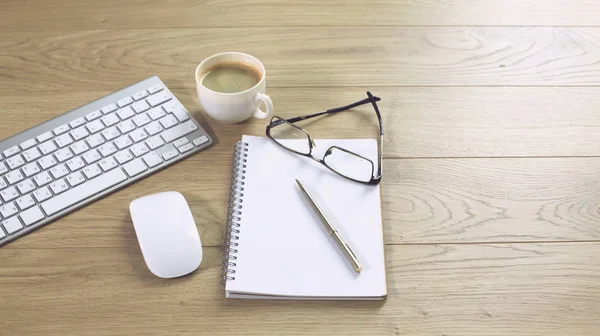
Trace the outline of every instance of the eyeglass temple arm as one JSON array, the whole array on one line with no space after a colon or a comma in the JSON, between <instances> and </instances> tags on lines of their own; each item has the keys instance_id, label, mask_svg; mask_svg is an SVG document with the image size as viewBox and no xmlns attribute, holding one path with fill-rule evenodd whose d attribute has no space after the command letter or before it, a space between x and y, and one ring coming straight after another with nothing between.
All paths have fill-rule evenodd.
<instances>
[{"instance_id":1,"label":"eyeglass temple arm","mask_svg":"<svg viewBox=\"0 0 600 336\"><path fill-rule=\"evenodd\" d=\"M296 117L290 119L286 119L286 121L292 123L304 120L323 115L331 114L351 109L357 106L363 105L372 102L371 98L367 98L360 101L345 106L329 109L326 111L308 115ZM283 122L278 120L272 123L273 126L277 126ZM376 101L380 101L381 98L374 96L370 96Z\"/></svg>"},{"instance_id":2,"label":"eyeglass temple arm","mask_svg":"<svg viewBox=\"0 0 600 336\"><path fill-rule=\"evenodd\" d=\"M383 148L383 134L384 136L383 124L380 112L376 103L376 101L381 100L376 98L379 98L374 96L369 92L367 92L368 97L369 95L369 100L372 104L376 113L379 122L380 130L379 153L379 160L378 164L377 175L375 176L375 180L380 180L382 175L382 170Z\"/></svg>"}]
</instances>

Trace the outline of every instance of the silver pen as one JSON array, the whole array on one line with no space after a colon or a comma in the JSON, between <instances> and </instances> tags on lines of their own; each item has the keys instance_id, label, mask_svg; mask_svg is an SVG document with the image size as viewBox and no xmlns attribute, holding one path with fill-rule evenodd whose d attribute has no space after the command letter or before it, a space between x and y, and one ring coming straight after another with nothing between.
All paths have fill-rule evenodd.
<instances>
[{"instance_id":1,"label":"silver pen","mask_svg":"<svg viewBox=\"0 0 600 336\"><path fill-rule=\"evenodd\" d=\"M338 247L344 254L346 258L350 263L355 272L359 273L362 271L362 267L358 259L348 244L344 241L339 233L333 226L325 216L324 212L322 210L318 205L310 194L304 187L297 178L296 181L306 199L313 209L318 216L322 224L323 224Z\"/></svg>"}]
</instances>

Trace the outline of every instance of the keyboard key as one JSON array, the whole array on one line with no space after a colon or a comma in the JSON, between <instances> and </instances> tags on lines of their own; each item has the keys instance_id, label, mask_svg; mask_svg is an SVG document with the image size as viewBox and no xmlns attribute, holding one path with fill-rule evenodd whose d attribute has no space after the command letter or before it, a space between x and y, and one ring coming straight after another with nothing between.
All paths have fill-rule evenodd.
<instances>
[{"instance_id":1,"label":"keyboard key","mask_svg":"<svg viewBox=\"0 0 600 336\"><path fill-rule=\"evenodd\" d=\"M164 91L159 93L158 93L151 96L146 99L147 102L153 107L157 106L171 99L172 98L170 94L168 92Z\"/></svg>"},{"instance_id":2,"label":"keyboard key","mask_svg":"<svg viewBox=\"0 0 600 336\"><path fill-rule=\"evenodd\" d=\"M34 180L36 184L40 187L45 185L49 183L53 180L49 173L46 171L44 171L34 177Z\"/></svg>"},{"instance_id":3,"label":"keyboard key","mask_svg":"<svg viewBox=\"0 0 600 336\"><path fill-rule=\"evenodd\" d=\"M120 137L116 139L115 139L114 143L117 147L120 151L121 150L132 145L132 141L128 135L124 135Z\"/></svg>"},{"instance_id":4,"label":"keyboard key","mask_svg":"<svg viewBox=\"0 0 600 336\"><path fill-rule=\"evenodd\" d=\"M179 155L178 151L175 149L174 149L167 152L163 153L162 158L167 161Z\"/></svg>"},{"instance_id":5,"label":"keyboard key","mask_svg":"<svg viewBox=\"0 0 600 336\"><path fill-rule=\"evenodd\" d=\"M169 114L161 119L160 120L161 125L166 129L172 127L178 123L175 117L174 116Z\"/></svg>"},{"instance_id":6,"label":"keyboard key","mask_svg":"<svg viewBox=\"0 0 600 336\"><path fill-rule=\"evenodd\" d=\"M118 109L118 106L114 103L112 103L102 108L101 111L103 114L107 114L114 111Z\"/></svg>"},{"instance_id":7,"label":"keyboard key","mask_svg":"<svg viewBox=\"0 0 600 336\"><path fill-rule=\"evenodd\" d=\"M165 143L160 136L157 135L152 137L147 140L146 139L146 144L151 148L149 149L153 150L160 147L164 145Z\"/></svg>"},{"instance_id":8,"label":"keyboard key","mask_svg":"<svg viewBox=\"0 0 600 336\"><path fill-rule=\"evenodd\" d=\"M52 138L53 136L51 132L49 131L46 132L42 134L37 137L38 142L42 143Z\"/></svg>"},{"instance_id":9,"label":"keyboard key","mask_svg":"<svg viewBox=\"0 0 600 336\"><path fill-rule=\"evenodd\" d=\"M182 106L179 106L175 108L173 112L172 112L175 117L181 122L185 121L189 119L189 115L188 114Z\"/></svg>"},{"instance_id":10,"label":"keyboard key","mask_svg":"<svg viewBox=\"0 0 600 336\"><path fill-rule=\"evenodd\" d=\"M91 148L94 148L104 143L105 141L103 137L99 134L94 134L87 138L86 141Z\"/></svg>"},{"instance_id":11,"label":"keyboard key","mask_svg":"<svg viewBox=\"0 0 600 336\"><path fill-rule=\"evenodd\" d=\"M86 165L81 158L82 157L76 157L67 161L66 164L71 171L75 171L80 169L84 167Z\"/></svg>"},{"instance_id":12,"label":"keyboard key","mask_svg":"<svg viewBox=\"0 0 600 336\"><path fill-rule=\"evenodd\" d=\"M23 227L18 218L17 217L13 217L13 218L6 219L6 220L2 222L2 224L8 233L8 234L12 234L17 232L23 228Z\"/></svg>"},{"instance_id":13,"label":"keyboard key","mask_svg":"<svg viewBox=\"0 0 600 336\"><path fill-rule=\"evenodd\" d=\"M188 121L183 123L166 130L160 134L164 141L168 143L178 138L188 134L198 129L194 122Z\"/></svg>"},{"instance_id":14,"label":"keyboard key","mask_svg":"<svg viewBox=\"0 0 600 336\"><path fill-rule=\"evenodd\" d=\"M156 152L150 152L142 157L145 163L151 168L157 166L158 164L162 163L162 159L158 156Z\"/></svg>"},{"instance_id":15,"label":"keyboard key","mask_svg":"<svg viewBox=\"0 0 600 336\"><path fill-rule=\"evenodd\" d=\"M15 187L12 186L0 191L0 195L5 202L8 202L14 199L16 199L19 195L19 194Z\"/></svg>"},{"instance_id":16,"label":"keyboard key","mask_svg":"<svg viewBox=\"0 0 600 336\"><path fill-rule=\"evenodd\" d=\"M110 114L105 116L101 119L105 126L108 127L109 127L116 124L120 121L116 113L112 113Z\"/></svg>"},{"instance_id":17,"label":"keyboard key","mask_svg":"<svg viewBox=\"0 0 600 336\"><path fill-rule=\"evenodd\" d=\"M82 155L83 159L85 160L87 164L90 164L99 161L102 157L99 152L95 149L93 149L89 151Z\"/></svg>"},{"instance_id":18,"label":"keyboard key","mask_svg":"<svg viewBox=\"0 0 600 336\"><path fill-rule=\"evenodd\" d=\"M120 109L117 113L120 118L120 119L125 120L135 115L135 113L132 109L131 107L127 107Z\"/></svg>"},{"instance_id":19,"label":"keyboard key","mask_svg":"<svg viewBox=\"0 0 600 336\"><path fill-rule=\"evenodd\" d=\"M163 86L159 84L157 84L150 87L149 87L147 91L151 94L157 93L158 92L162 90L163 90Z\"/></svg>"},{"instance_id":20,"label":"keyboard key","mask_svg":"<svg viewBox=\"0 0 600 336\"><path fill-rule=\"evenodd\" d=\"M21 194L25 194L28 193L36 188L36 186L31 179L27 179L17 184L17 187Z\"/></svg>"},{"instance_id":21,"label":"keyboard key","mask_svg":"<svg viewBox=\"0 0 600 336\"><path fill-rule=\"evenodd\" d=\"M63 148L73 143L73 140L69 134L64 134L60 136L59 136L54 139L55 143L57 144L59 148Z\"/></svg>"},{"instance_id":22,"label":"keyboard key","mask_svg":"<svg viewBox=\"0 0 600 336\"><path fill-rule=\"evenodd\" d=\"M80 140L88 136L89 134L84 125L79 127L71 131L70 134L73 138L76 141Z\"/></svg>"},{"instance_id":23,"label":"keyboard key","mask_svg":"<svg viewBox=\"0 0 600 336\"><path fill-rule=\"evenodd\" d=\"M0 175L6 173L8 170L8 168L6 167L4 163L0 162Z\"/></svg>"},{"instance_id":24,"label":"keyboard key","mask_svg":"<svg viewBox=\"0 0 600 336\"><path fill-rule=\"evenodd\" d=\"M42 187L34 192L33 194L35 198L38 202L41 202L52 197L52 194L48 188L49 187Z\"/></svg>"},{"instance_id":25,"label":"keyboard key","mask_svg":"<svg viewBox=\"0 0 600 336\"><path fill-rule=\"evenodd\" d=\"M57 164L57 162L53 156L52 155L48 155L48 156L43 157L37 162L40 164L41 168L45 170Z\"/></svg>"},{"instance_id":26,"label":"keyboard key","mask_svg":"<svg viewBox=\"0 0 600 336\"><path fill-rule=\"evenodd\" d=\"M1 175L0 177L0 190L1 190L7 187L8 185L8 184Z\"/></svg>"},{"instance_id":27,"label":"keyboard key","mask_svg":"<svg viewBox=\"0 0 600 336\"><path fill-rule=\"evenodd\" d=\"M133 99L130 97L125 97L117 102L117 105L121 108L130 104L133 103Z\"/></svg>"},{"instance_id":28,"label":"keyboard key","mask_svg":"<svg viewBox=\"0 0 600 336\"><path fill-rule=\"evenodd\" d=\"M14 146L8 149L3 151L4 156L7 158L8 158L20 152L19 148L16 146Z\"/></svg>"},{"instance_id":29,"label":"keyboard key","mask_svg":"<svg viewBox=\"0 0 600 336\"><path fill-rule=\"evenodd\" d=\"M97 164L93 164L89 166L88 166L82 170L82 171L87 178L90 179L91 179L101 174L102 172L98 166Z\"/></svg>"},{"instance_id":30,"label":"keyboard key","mask_svg":"<svg viewBox=\"0 0 600 336\"><path fill-rule=\"evenodd\" d=\"M111 157L110 158L106 158L100 161L99 164L103 171L108 171L118 166L117 162Z\"/></svg>"},{"instance_id":31,"label":"keyboard key","mask_svg":"<svg viewBox=\"0 0 600 336\"><path fill-rule=\"evenodd\" d=\"M72 152L71 152L69 148L63 148L65 149L58 150L55 154L56 159L60 162L63 162L70 159L74 156Z\"/></svg>"},{"instance_id":32,"label":"keyboard key","mask_svg":"<svg viewBox=\"0 0 600 336\"><path fill-rule=\"evenodd\" d=\"M85 182L85 179L81 173L82 172L76 172L67 176L66 180L68 181L69 185L73 187Z\"/></svg>"},{"instance_id":33,"label":"keyboard key","mask_svg":"<svg viewBox=\"0 0 600 336\"><path fill-rule=\"evenodd\" d=\"M209 141L207 136L202 136L193 140L193 144L196 146L199 146Z\"/></svg>"},{"instance_id":34,"label":"keyboard key","mask_svg":"<svg viewBox=\"0 0 600 336\"><path fill-rule=\"evenodd\" d=\"M36 206L28 210L24 211L19 215L24 224L27 226L31 225L39 221L45 217L41 210L40 210L38 206Z\"/></svg>"},{"instance_id":35,"label":"keyboard key","mask_svg":"<svg viewBox=\"0 0 600 336\"><path fill-rule=\"evenodd\" d=\"M135 143L139 142L148 138L148 134L144 131L145 130L141 128L135 130L129 134L134 143Z\"/></svg>"},{"instance_id":36,"label":"keyboard key","mask_svg":"<svg viewBox=\"0 0 600 336\"><path fill-rule=\"evenodd\" d=\"M23 152L23 156L27 162L30 162L39 158L42 156L40 152L37 148L32 148Z\"/></svg>"},{"instance_id":37,"label":"keyboard key","mask_svg":"<svg viewBox=\"0 0 600 336\"><path fill-rule=\"evenodd\" d=\"M116 138L120 136L120 133L115 126L108 128L102 132L103 137L107 140L105 141L109 141Z\"/></svg>"},{"instance_id":38,"label":"keyboard key","mask_svg":"<svg viewBox=\"0 0 600 336\"><path fill-rule=\"evenodd\" d=\"M14 202L9 202L11 203L7 203L0 207L0 212L4 218L10 217L18 212L18 210Z\"/></svg>"},{"instance_id":39,"label":"keyboard key","mask_svg":"<svg viewBox=\"0 0 600 336\"><path fill-rule=\"evenodd\" d=\"M124 165L123 166L123 167L129 176L131 177L135 176L144 171L148 169L141 159L138 158Z\"/></svg>"},{"instance_id":40,"label":"keyboard key","mask_svg":"<svg viewBox=\"0 0 600 336\"><path fill-rule=\"evenodd\" d=\"M67 184L64 179L60 179L50 184L50 188L55 195L57 195L65 191L69 188Z\"/></svg>"},{"instance_id":41,"label":"keyboard key","mask_svg":"<svg viewBox=\"0 0 600 336\"><path fill-rule=\"evenodd\" d=\"M98 110L96 110L86 115L86 119L89 121L90 121L94 120L102 116L102 113Z\"/></svg>"},{"instance_id":42,"label":"keyboard key","mask_svg":"<svg viewBox=\"0 0 600 336\"><path fill-rule=\"evenodd\" d=\"M119 152L113 157L120 163L118 164L123 164L132 160L133 159L133 155L128 151L130 150L123 150Z\"/></svg>"},{"instance_id":43,"label":"keyboard key","mask_svg":"<svg viewBox=\"0 0 600 336\"><path fill-rule=\"evenodd\" d=\"M117 150L116 147L111 143L106 143L98 148L98 149L104 158L113 154L118 151Z\"/></svg>"},{"instance_id":44,"label":"keyboard key","mask_svg":"<svg viewBox=\"0 0 600 336\"><path fill-rule=\"evenodd\" d=\"M70 149L73 151L74 155L78 155L90 149L89 148L89 147L84 140L80 140L82 141L75 142L72 146L71 144Z\"/></svg>"},{"instance_id":45,"label":"keyboard key","mask_svg":"<svg viewBox=\"0 0 600 336\"><path fill-rule=\"evenodd\" d=\"M169 101L161 106L165 111L165 112L169 113L173 113L173 112L177 106L178 108L179 104L175 101Z\"/></svg>"},{"instance_id":46,"label":"keyboard key","mask_svg":"<svg viewBox=\"0 0 600 336\"><path fill-rule=\"evenodd\" d=\"M174 142L173 141L173 145L176 147L179 147L188 143L189 143L189 141L188 139L184 137L179 139Z\"/></svg>"},{"instance_id":47,"label":"keyboard key","mask_svg":"<svg viewBox=\"0 0 600 336\"><path fill-rule=\"evenodd\" d=\"M141 127L151 122L151 120L147 113L142 113L133 118L134 123L139 127Z\"/></svg>"},{"instance_id":48,"label":"keyboard key","mask_svg":"<svg viewBox=\"0 0 600 336\"><path fill-rule=\"evenodd\" d=\"M133 99L137 101L142 99L148 96L148 92L145 90L138 92L133 95Z\"/></svg>"},{"instance_id":49,"label":"keyboard key","mask_svg":"<svg viewBox=\"0 0 600 336\"><path fill-rule=\"evenodd\" d=\"M43 155L47 155L50 153L51 153L58 149L52 140L50 140L38 146L39 150L41 151Z\"/></svg>"},{"instance_id":50,"label":"keyboard key","mask_svg":"<svg viewBox=\"0 0 600 336\"><path fill-rule=\"evenodd\" d=\"M9 184L12 185L24 179L24 177L20 171L21 170L17 170L7 173L5 176Z\"/></svg>"},{"instance_id":51,"label":"keyboard key","mask_svg":"<svg viewBox=\"0 0 600 336\"><path fill-rule=\"evenodd\" d=\"M37 143L35 139L30 139L20 144L20 146L22 150L26 150L36 145Z\"/></svg>"},{"instance_id":52,"label":"keyboard key","mask_svg":"<svg viewBox=\"0 0 600 336\"><path fill-rule=\"evenodd\" d=\"M22 170L26 177L30 177L40 172L41 171L37 163L33 162L32 163L25 165L22 169Z\"/></svg>"},{"instance_id":53,"label":"keyboard key","mask_svg":"<svg viewBox=\"0 0 600 336\"><path fill-rule=\"evenodd\" d=\"M70 128L67 124L65 124L58 127L53 130L54 134L57 135L57 136L67 132L71 129Z\"/></svg>"},{"instance_id":54,"label":"keyboard key","mask_svg":"<svg viewBox=\"0 0 600 336\"><path fill-rule=\"evenodd\" d=\"M5 161L8 166L11 170L13 170L25 164L25 162L23 158L20 154L17 154L17 155L10 158Z\"/></svg>"},{"instance_id":55,"label":"keyboard key","mask_svg":"<svg viewBox=\"0 0 600 336\"><path fill-rule=\"evenodd\" d=\"M85 124L86 122L84 118L80 117L70 122L69 124L71 128L75 128Z\"/></svg>"},{"instance_id":56,"label":"keyboard key","mask_svg":"<svg viewBox=\"0 0 600 336\"><path fill-rule=\"evenodd\" d=\"M189 143L178 148L179 152L182 153L186 152L194 148L193 144Z\"/></svg>"},{"instance_id":57,"label":"keyboard key","mask_svg":"<svg viewBox=\"0 0 600 336\"><path fill-rule=\"evenodd\" d=\"M2 229L0 227L0 240L1 240L6 237L6 235Z\"/></svg>"},{"instance_id":58,"label":"keyboard key","mask_svg":"<svg viewBox=\"0 0 600 336\"><path fill-rule=\"evenodd\" d=\"M26 195L16 200L16 202L20 210L24 210L29 208L34 205L35 205L35 202L31 196L32 195Z\"/></svg>"},{"instance_id":59,"label":"keyboard key","mask_svg":"<svg viewBox=\"0 0 600 336\"><path fill-rule=\"evenodd\" d=\"M166 115L165 114L164 110L160 107L154 107L156 108L152 108L148 113L148 114L152 120L156 120L161 118Z\"/></svg>"},{"instance_id":60,"label":"keyboard key","mask_svg":"<svg viewBox=\"0 0 600 336\"><path fill-rule=\"evenodd\" d=\"M132 146L130 149L136 158L137 157L141 156L149 152L149 150L147 146L142 142Z\"/></svg>"},{"instance_id":61,"label":"keyboard key","mask_svg":"<svg viewBox=\"0 0 600 336\"><path fill-rule=\"evenodd\" d=\"M128 178L126 176L121 169L115 169L108 172L71 189L44 202L41 205L46 214L50 216L73 205L115 185L116 185Z\"/></svg>"},{"instance_id":62,"label":"keyboard key","mask_svg":"<svg viewBox=\"0 0 600 336\"><path fill-rule=\"evenodd\" d=\"M132 107L136 113L140 113L145 111L149 109L150 107L146 101L144 99L133 104Z\"/></svg>"},{"instance_id":63,"label":"keyboard key","mask_svg":"<svg viewBox=\"0 0 600 336\"><path fill-rule=\"evenodd\" d=\"M66 176L69 172L65 165L63 164L59 164L51 169L50 172L55 179L57 179Z\"/></svg>"},{"instance_id":64,"label":"keyboard key","mask_svg":"<svg viewBox=\"0 0 600 336\"><path fill-rule=\"evenodd\" d=\"M122 134L125 134L136 129L135 125L130 121L132 120L127 120L122 122L117 126L118 128Z\"/></svg>"},{"instance_id":65,"label":"keyboard key","mask_svg":"<svg viewBox=\"0 0 600 336\"><path fill-rule=\"evenodd\" d=\"M96 120L92 122L91 122L86 125L86 127L89 132L89 133L94 134L104 129L105 127L100 120Z\"/></svg>"},{"instance_id":66,"label":"keyboard key","mask_svg":"<svg viewBox=\"0 0 600 336\"><path fill-rule=\"evenodd\" d=\"M144 128L149 135L154 135L160 133L163 129L161 125L160 125L158 121L154 121L149 124Z\"/></svg>"}]
</instances>

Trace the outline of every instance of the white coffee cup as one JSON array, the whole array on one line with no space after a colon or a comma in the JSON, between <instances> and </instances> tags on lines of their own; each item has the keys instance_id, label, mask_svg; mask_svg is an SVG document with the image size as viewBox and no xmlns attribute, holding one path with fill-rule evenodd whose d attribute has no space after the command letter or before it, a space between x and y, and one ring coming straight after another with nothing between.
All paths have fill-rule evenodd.
<instances>
[{"instance_id":1,"label":"white coffee cup","mask_svg":"<svg viewBox=\"0 0 600 336\"><path fill-rule=\"evenodd\" d=\"M196 86L199 101L205 112L214 119L222 122L231 123L237 123L253 117L261 119L266 118L273 113L273 104L270 98L265 94L266 84L266 74L264 65L256 58L248 54L237 52L226 52L211 56L200 63L195 72ZM259 82L251 88L241 92L229 93L216 92L205 87L202 83L202 79L211 68L220 63L225 63L228 62L244 62L261 71L261 78ZM260 109L261 101L266 107L266 112Z\"/></svg>"}]
</instances>

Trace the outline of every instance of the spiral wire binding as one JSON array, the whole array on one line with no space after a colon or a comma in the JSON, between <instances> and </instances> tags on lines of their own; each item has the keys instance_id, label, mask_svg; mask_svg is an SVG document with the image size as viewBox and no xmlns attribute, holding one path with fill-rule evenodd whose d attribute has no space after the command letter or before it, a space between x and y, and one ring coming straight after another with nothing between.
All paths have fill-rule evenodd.
<instances>
[{"instance_id":1,"label":"spiral wire binding","mask_svg":"<svg viewBox=\"0 0 600 336\"><path fill-rule=\"evenodd\" d=\"M242 212L243 195L245 182L244 182L246 170L245 171L247 160L248 144L240 141L235 146L233 160L230 190L230 195L224 245L222 279L224 283L228 280L235 280L235 271L238 249L238 244L240 229L240 223Z\"/></svg>"}]
</instances>

